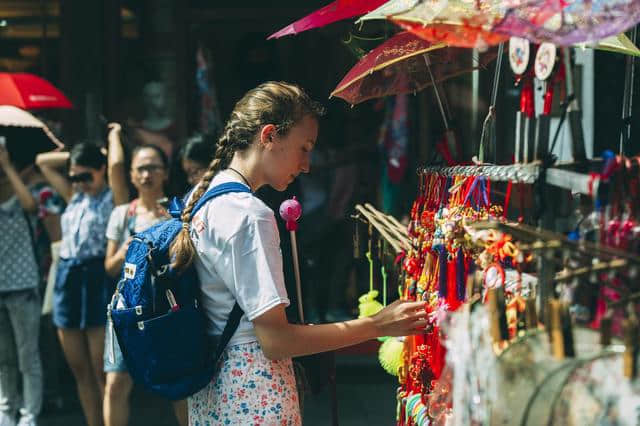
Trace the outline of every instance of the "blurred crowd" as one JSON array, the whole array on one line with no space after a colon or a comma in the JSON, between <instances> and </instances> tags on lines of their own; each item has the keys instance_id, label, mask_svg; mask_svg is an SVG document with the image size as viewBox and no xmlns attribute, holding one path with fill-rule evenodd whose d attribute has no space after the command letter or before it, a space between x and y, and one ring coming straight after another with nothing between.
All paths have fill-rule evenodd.
<instances>
[{"instance_id":1,"label":"blurred crowd","mask_svg":"<svg viewBox=\"0 0 640 426\"><path fill-rule=\"evenodd\" d=\"M195 84L198 94L197 133L181 141L167 104L167 87L160 81L149 81L141 90L144 108L138 119L123 119L122 123L105 123L104 140L64 141L65 149L37 154L33 165L14 162L4 145L0 145L0 341L0 426L35 425L44 404L69 399L61 394L66 380L62 372L71 372L87 425L127 425L130 415L130 396L133 386L112 333L106 325L106 306L118 279L131 236L168 217L166 207L171 196L183 197L201 178L214 154L217 137L222 127L222 110L212 76L211 53L201 46L197 49ZM304 212L299 231L299 247L306 321L314 323L342 321L357 316L357 296L367 290L366 278L358 279L358 264L352 259L352 220L350 216L355 202L375 199L378 169L375 127L366 107L355 111L335 102L328 105L329 112L312 156L311 174L302 176L283 194L265 187L256 194L276 212L281 202L295 194L301 201ZM260 60L268 60L272 55L260 55L262 44L246 49L251 67L243 66L236 82L239 93L270 76L273 66L260 66ZM286 280L292 307L296 305L290 242L283 223L279 222ZM173 406L177 423L186 425L186 403L178 401ZM61 123L46 120L54 134L64 134ZM323 81L309 90L326 93ZM288 315L297 321L295 309L289 309ZM41 356L44 347L48 353L45 361Z\"/></svg>"}]
</instances>

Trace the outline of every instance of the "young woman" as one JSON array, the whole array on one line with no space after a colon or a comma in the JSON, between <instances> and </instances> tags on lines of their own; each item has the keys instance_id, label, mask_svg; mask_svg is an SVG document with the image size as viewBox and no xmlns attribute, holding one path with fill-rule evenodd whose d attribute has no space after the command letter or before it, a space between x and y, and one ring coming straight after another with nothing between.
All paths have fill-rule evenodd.
<instances>
[{"instance_id":1,"label":"young woman","mask_svg":"<svg viewBox=\"0 0 640 426\"><path fill-rule=\"evenodd\" d=\"M187 224L174 243L175 266L180 268L194 261L202 287L202 303L208 317L210 335L220 335L236 300L244 312L239 327L226 348L220 370L207 387L189 398L189 420L191 425L214 424L301 424L291 357L332 350L384 335L395 336L410 334L426 326L424 302L395 302L373 317L313 326L290 324L284 313L289 302L284 284L275 214L251 193L233 193L214 198L191 219L191 209L207 189L225 182L241 182L254 191L266 184L282 192L298 175L309 171L309 155L316 142L321 108L298 87L287 83L269 82L249 91L236 105L218 143L215 157L184 209L182 219Z\"/></svg>"},{"instance_id":2,"label":"young woman","mask_svg":"<svg viewBox=\"0 0 640 426\"><path fill-rule=\"evenodd\" d=\"M67 202L67 206L61 218L62 240L53 297L53 321L58 330L58 336L65 356L77 383L78 394L88 426L102 425L102 405L104 386L103 364L104 332L108 286L104 269L104 262L106 243L105 231L115 200L105 178L107 159L98 146L90 143L82 143L74 146L70 152L53 152L37 155L36 162L45 177ZM69 172L66 176L60 171L68 162Z\"/></svg>"},{"instance_id":3,"label":"young woman","mask_svg":"<svg viewBox=\"0 0 640 426\"><path fill-rule=\"evenodd\" d=\"M130 178L138 193L138 197L129 203L118 206L112 212L106 229L107 245L104 266L108 275L115 279L119 277L131 236L168 217L166 210L157 202L165 197L164 186L168 177L168 159L165 153L155 145L139 145L132 151ZM106 374L106 383L103 407L105 426L124 426L128 425L130 412L129 397L134 384L126 368L121 351L112 329L108 328L105 335L104 370ZM120 125L113 123L109 137L109 164L123 164L123 152L119 137ZM173 405L180 424L186 426L186 401L179 401ZM112 186L114 193L118 190L126 190L126 183ZM110 179L112 183L123 179L114 175Z\"/></svg>"},{"instance_id":4,"label":"young woman","mask_svg":"<svg viewBox=\"0 0 640 426\"><path fill-rule=\"evenodd\" d=\"M186 143L180 151L179 158L180 164L187 178L188 183L192 187L198 183L207 169L209 164L213 158L215 153L215 142L207 136L199 135L195 135L188 139Z\"/></svg>"}]
</instances>

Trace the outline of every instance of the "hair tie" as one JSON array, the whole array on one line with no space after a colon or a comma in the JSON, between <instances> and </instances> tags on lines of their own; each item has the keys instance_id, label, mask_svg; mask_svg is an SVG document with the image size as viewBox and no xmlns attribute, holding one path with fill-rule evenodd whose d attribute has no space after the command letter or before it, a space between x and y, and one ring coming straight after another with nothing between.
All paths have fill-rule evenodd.
<instances>
[{"instance_id":1,"label":"hair tie","mask_svg":"<svg viewBox=\"0 0 640 426\"><path fill-rule=\"evenodd\" d=\"M189 231L190 229L190 223L188 222L183 222L182 227L184 230Z\"/></svg>"}]
</instances>

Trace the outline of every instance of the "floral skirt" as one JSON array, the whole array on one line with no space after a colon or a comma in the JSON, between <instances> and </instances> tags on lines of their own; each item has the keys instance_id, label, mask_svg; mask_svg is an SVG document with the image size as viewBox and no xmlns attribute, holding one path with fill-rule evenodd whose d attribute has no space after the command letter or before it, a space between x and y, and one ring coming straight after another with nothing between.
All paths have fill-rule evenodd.
<instances>
[{"instance_id":1,"label":"floral skirt","mask_svg":"<svg viewBox=\"0 0 640 426\"><path fill-rule=\"evenodd\" d=\"M229 346L223 354L222 364L218 372L209 385L188 399L189 426L240 425L244 426L255 425L301 426L301 418L295 377L291 359L273 361L266 358L257 342Z\"/></svg>"}]
</instances>

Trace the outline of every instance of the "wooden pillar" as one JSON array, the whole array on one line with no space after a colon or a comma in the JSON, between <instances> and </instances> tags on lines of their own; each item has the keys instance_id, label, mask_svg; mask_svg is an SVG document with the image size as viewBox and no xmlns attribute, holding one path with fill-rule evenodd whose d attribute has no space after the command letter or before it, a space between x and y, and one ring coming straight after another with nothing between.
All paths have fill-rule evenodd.
<instances>
[{"instance_id":1,"label":"wooden pillar","mask_svg":"<svg viewBox=\"0 0 640 426\"><path fill-rule=\"evenodd\" d=\"M118 101L120 92L119 81L122 74L120 70L120 47L122 30L121 11L121 0L104 0L104 73L104 114L107 120L115 120L118 108Z\"/></svg>"},{"instance_id":2,"label":"wooden pillar","mask_svg":"<svg viewBox=\"0 0 640 426\"><path fill-rule=\"evenodd\" d=\"M61 75L60 84L63 92L69 96L75 107L70 113L64 124L64 137L67 144L74 143L80 139L86 139L96 142L104 143L104 128L100 120L103 110L103 67L104 61L103 50L103 37L104 29L102 1L70 0L60 0L60 29Z\"/></svg>"}]
</instances>

